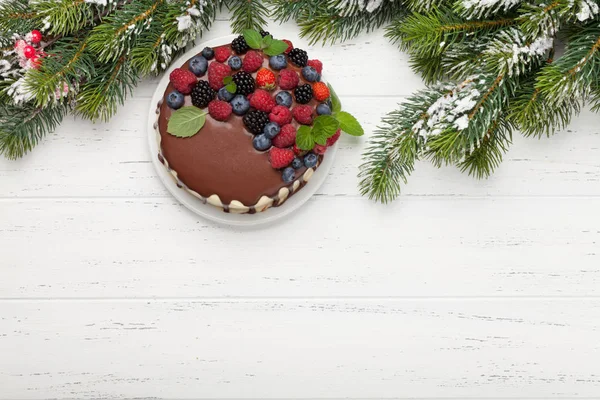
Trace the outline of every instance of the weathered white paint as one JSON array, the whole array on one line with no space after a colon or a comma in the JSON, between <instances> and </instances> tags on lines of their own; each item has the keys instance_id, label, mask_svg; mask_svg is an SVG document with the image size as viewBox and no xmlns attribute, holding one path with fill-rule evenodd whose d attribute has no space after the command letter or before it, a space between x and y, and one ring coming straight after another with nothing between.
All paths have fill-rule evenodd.
<instances>
[{"instance_id":1,"label":"weathered white paint","mask_svg":"<svg viewBox=\"0 0 600 400\"><path fill-rule=\"evenodd\" d=\"M600 396L599 326L600 312L600 155L598 115L585 110L567 130L545 140L518 137L495 176L479 182L451 168L437 169L420 162L400 201L383 207L358 196L356 174L364 139L343 137L330 178L312 200L291 218L258 230L226 228L201 220L171 199L156 177L146 146L145 119L156 80L145 81L110 123L97 125L70 118L29 156L17 161L0 161L0 399L151 397L170 398L587 398ZM372 132L383 114L423 84L410 70L406 57L384 39L380 31L328 49L308 49L311 56L321 59L345 106ZM296 39L298 28L290 24L268 28L278 35ZM229 35L228 22L223 18L205 38ZM384 57L386 62L373 62L365 53Z\"/></svg>"}]
</instances>

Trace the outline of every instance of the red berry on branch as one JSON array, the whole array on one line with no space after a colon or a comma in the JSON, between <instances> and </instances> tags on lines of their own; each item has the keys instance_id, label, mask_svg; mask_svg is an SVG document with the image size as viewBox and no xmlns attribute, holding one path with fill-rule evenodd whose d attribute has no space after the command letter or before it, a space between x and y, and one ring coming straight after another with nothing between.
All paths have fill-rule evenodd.
<instances>
[{"instance_id":1,"label":"red berry on branch","mask_svg":"<svg viewBox=\"0 0 600 400\"><path fill-rule=\"evenodd\" d=\"M30 34L31 34L31 39L32 43L36 44L40 42L42 38L42 35L40 31L38 30L32 30Z\"/></svg>"},{"instance_id":2,"label":"red berry on branch","mask_svg":"<svg viewBox=\"0 0 600 400\"><path fill-rule=\"evenodd\" d=\"M39 57L36 55L29 60L30 66L35 69L39 69L39 68L41 65L42 61L42 57Z\"/></svg>"},{"instance_id":3,"label":"red berry on branch","mask_svg":"<svg viewBox=\"0 0 600 400\"><path fill-rule=\"evenodd\" d=\"M24 56L28 59L30 59L36 55L36 51L35 50L32 46L28 45L27 47L26 45L23 51Z\"/></svg>"}]
</instances>

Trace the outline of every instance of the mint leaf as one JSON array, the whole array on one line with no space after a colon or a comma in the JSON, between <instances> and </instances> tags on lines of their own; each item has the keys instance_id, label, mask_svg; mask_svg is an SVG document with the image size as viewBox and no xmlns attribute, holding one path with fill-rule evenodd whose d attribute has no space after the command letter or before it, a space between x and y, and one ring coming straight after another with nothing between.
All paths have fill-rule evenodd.
<instances>
[{"instance_id":1,"label":"mint leaf","mask_svg":"<svg viewBox=\"0 0 600 400\"><path fill-rule=\"evenodd\" d=\"M184 138L194 136L204 125L206 118L206 113L200 109L194 106L186 106L172 113L168 121L167 132L174 136Z\"/></svg>"},{"instance_id":2,"label":"mint leaf","mask_svg":"<svg viewBox=\"0 0 600 400\"><path fill-rule=\"evenodd\" d=\"M337 113L341 111L342 107L340 100L333 88L329 83L328 85L332 102L332 109L333 113Z\"/></svg>"},{"instance_id":3,"label":"mint leaf","mask_svg":"<svg viewBox=\"0 0 600 400\"><path fill-rule=\"evenodd\" d=\"M364 131L362 127L355 117L350 114L346 112L340 112L336 114L337 121L339 121L340 127L344 132L353 136L360 136L364 135Z\"/></svg>"},{"instance_id":4,"label":"mint leaf","mask_svg":"<svg viewBox=\"0 0 600 400\"><path fill-rule=\"evenodd\" d=\"M236 83L233 82L226 85L225 88L229 93L235 94L237 90L237 86Z\"/></svg>"},{"instance_id":5,"label":"mint leaf","mask_svg":"<svg viewBox=\"0 0 600 400\"><path fill-rule=\"evenodd\" d=\"M232 76L227 76L223 78L223 82L226 86L227 85L234 81L233 80Z\"/></svg>"},{"instance_id":6,"label":"mint leaf","mask_svg":"<svg viewBox=\"0 0 600 400\"><path fill-rule=\"evenodd\" d=\"M325 145L328 138L334 135L339 127L339 123L337 119L332 116L328 115L319 115L314 121L312 131L312 136L315 142L321 145Z\"/></svg>"},{"instance_id":7,"label":"mint leaf","mask_svg":"<svg viewBox=\"0 0 600 400\"><path fill-rule=\"evenodd\" d=\"M254 49L260 49L261 47L262 41L262 37L259 32L249 29L243 31L243 35L249 47L253 48Z\"/></svg>"},{"instance_id":8,"label":"mint leaf","mask_svg":"<svg viewBox=\"0 0 600 400\"><path fill-rule=\"evenodd\" d=\"M273 41L274 40L272 36L270 35L268 35L263 38L262 39L263 46L261 47L265 48L269 47Z\"/></svg>"},{"instance_id":9,"label":"mint leaf","mask_svg":"<svg viewBox=\"0 0 600 400\"><path fill-rule=\"evenodd\" d=\"M296 143L298 147L302 150L312 150L314 146L315 142L312 136L311 131L311 127L303 125L298 128L296 138Z\"/></svg>"},{"instance_id":10,"label":"mint leaf","mask_svg":"<svg viewBox=\"0 0 600 400\"><path fill-rule=\"evenodd\" d=\"M264 49L264 53L270 56L273 56L281 54L285 51L288 47L287 43L280 40L275 40L273 39L270 43L268 47Z\"/></svg>"}]
</instances>

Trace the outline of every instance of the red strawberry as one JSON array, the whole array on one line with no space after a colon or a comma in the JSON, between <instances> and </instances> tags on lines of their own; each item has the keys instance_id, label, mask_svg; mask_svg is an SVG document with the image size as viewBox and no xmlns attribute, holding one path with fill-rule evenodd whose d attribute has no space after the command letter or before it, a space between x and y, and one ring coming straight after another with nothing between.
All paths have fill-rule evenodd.
<instances>
[{"instance_id":1,"label":"red strawberry","mask_svg":"<svg viewBox=\"0 0 600 400\"><path fill-rule=\"evenodd\" d=\"M313 91L313 96L316 100L321 101L323 101L330 97L330 91L328 87L325 83L321 82L315 82L312 87Z\"/></svg>"},{"instance_id":2,"label":"red strawberry","mask_svg":"<svg viewBox=\"0 0 600 400\"><path fill-rule=\"evenodd\" d=\"M289 149L281 149L276 147L272 147L269 152L269 159L272 167L276 169L284 168L291 164L295 156L293 151Z\"/></svg>"},{"instance_id":3,"label":"red strawberry","mask_svg":"<svg viewBox=\"0 0 600 400\"><path fill-rule=\"evenodd\" d=\"M208 108L209 114L215 119L219 121L224 121L228 119L232 112L232 106L227 102L219 100L214 100L209 103Z\"/></svg>"},{"instance_id":4,"label":"red strawberry","mask_svg":"<svg viewBox=\"0 0 600 400\"><path fill-rule=\"evenodd\" d=\"M294 71L289 69L285 69L280 71L279 76L279 86L284 90L289 90L293 89L297 86L299 82L299 78L298 74Z\"/></svg>"},{"instance_id":5,"label":"red strawberry","mask_svg":"<svg viewBox=\"0 0 600 400\"><path fill-rule=\"evenodd\" d=\"M196 76L190 71L186 69L178 68L171 72L170 77L170 81L175 89L183 94L190 94L197 81Z\"/></svg>"},{"instance_id":6,"label":"red strawberry","mask_svg":"<svg viewBox=\"0 0 600 400\"><path fill-rule=\"evenodd\" d=\"M329 147L334 145L338 140L341 134L341 129L338 129L336 133L334 135L327 139L327 141L326 145Z\"/></svg>"},{"instance_id":7,"label":"red strawberry","mask_svg":"<svg viewBox=\"0 0 600 400\"><path fill-rule=\"evenodd\" d=\"M293 116L299 124L309 125L313 122L313 107L306 105L296 105L292 111Z\"/></svg>"},{"instance_id":8,"label":"red strawberry","mask_svg":"<svg viewBox=\"0 0 600 400\"><path fill-rule=\"evenodd\" d=\"M312 151L316 154L318 155L322 155L326 152L327 148L327 147L322 145L316 144L315 145Z\"/></svg>"},{"instance_id":9,"label":"red strawberry","mask_svg":"<svg viewBox=\"0 0 600 400\"><path fill-rule=\"evenodd\" d=\"M278 123L281 126L291 123L292 119L292 115L290 110L286 106L276 105L272 110L269 116L270 121Z\"/></svg>"},{"instance_id":10,"label":"red strawberry","mask_svg":"<svg viewBox=\"0 0 600 400\"><path fill-rule=\"evenodd\" d=\"M242 68L245 72L250 73L257 71L262 65L264 61L262 56L258 52L250 50L246 55L243 60Z\"/></svg>"},{"instance_id":11,"label":"red strawberry","mask_svg":"<svg viewBox=\"0 0 600 400\"><path fill-rule=\"evenodd\" d=\"M256 109L265 112L269 113L275 107L276 103L275 101L267 91L261 89L257 89L253 94L250 100L250 105Z\"/></svg>"},{"instance_id":12,"label":"red strawberry","mask_svg":"<svg viewBox=\"0 0 600 400\"><path fill-rule=\"evenodd\" d=\"M283 43L284 42L288 44L288 48L283 52L286 54L288 54L294 47L291 41L286 39L283 39Z\"/></svg>"},{"instance_id":13,"label":"red strawberry","mask_svg":"<svg viewBox=\"0 0 600 400\"><path fill-rule=\"evenodd\" d=\"M296 134L297 132L295 126L288 124L281 127L280 133L272 140L272 144L276 147L281 148L285 148L294 145L296 140Z\"/></svg>"},{"instance_id":14,"label":"red strawberry","mask_svg":"<svg viewBox=\"0 0 600 400\"><path fill-rule=\"evenodd\" d=\"M266 68L261 68L258 72L256 78L256 83L258 87L269 90L273 90L275 87L276 78L274 72Z\"/></svg>"},{"instance_id":15,"label":"red strawberry","mask_svg":"<svg viewBox=\"0 0 600 400\"><path fill-rule=\"evenodd\" d=\"M224 63L228 59L231 54L231 50L227 47L226 46L222 46L215 49L215 60L219 62Z\"/></svg>"},{"instance_id":16,"label":"red strawberry","mask_svg":"<svg viewBox=\"0 0 600 400\"><path fill-rule=\"evenodd\" d=\"M223 79L231 74L231 69L228 65L217 62L211 62L208 68L208 80L211 87L215 90L217 90L224 86Z\"/></svg>"},{"instance_id":17,"label":"red strawberry","mask_svg":"<svg viewBox=\"0 0 600 400\"><path fill-rule=\"evenodd\" d=\"M307 65L312 67L320 74L322 74L323 65L321 61L314 59L316 60L309 60L307 63Z\"/></svg>"}]
</instances>

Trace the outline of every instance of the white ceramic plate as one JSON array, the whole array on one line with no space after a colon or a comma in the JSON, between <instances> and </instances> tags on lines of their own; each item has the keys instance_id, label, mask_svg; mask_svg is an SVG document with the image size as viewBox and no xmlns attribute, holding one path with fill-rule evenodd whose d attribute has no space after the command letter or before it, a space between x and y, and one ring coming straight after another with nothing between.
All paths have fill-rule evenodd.
<instances>
[{"instance_id":1,"label":"white ceramic plate","mask_svg":"<svg viewBox=\"0 0 600 400\"><path fill-rule=\"evenodd\" d=\"M156 111L158 102L162 97L169 83L169 74L186 60L198 53L206 46L214 47L231 42L237 36L231 35L204 42L193 48L173 63L163 76L158 85L152 99L150 106L147 128L149 147L151 158L159 177L168 190L176 199L190 210L203 217L222 224L242 226L255 226L270 223L282 218L296 210L306 202L321 186L325 180L332 166L337 150L337 144L329 149L321 164L307 184L292 196L280 207L272 207L263 212L252 214L235 214L227 213L216 207L203 203L185 190L178 187L173 177L158 159L159 150L154 125L157 118Z\"/></svg>"}]
</instances>

